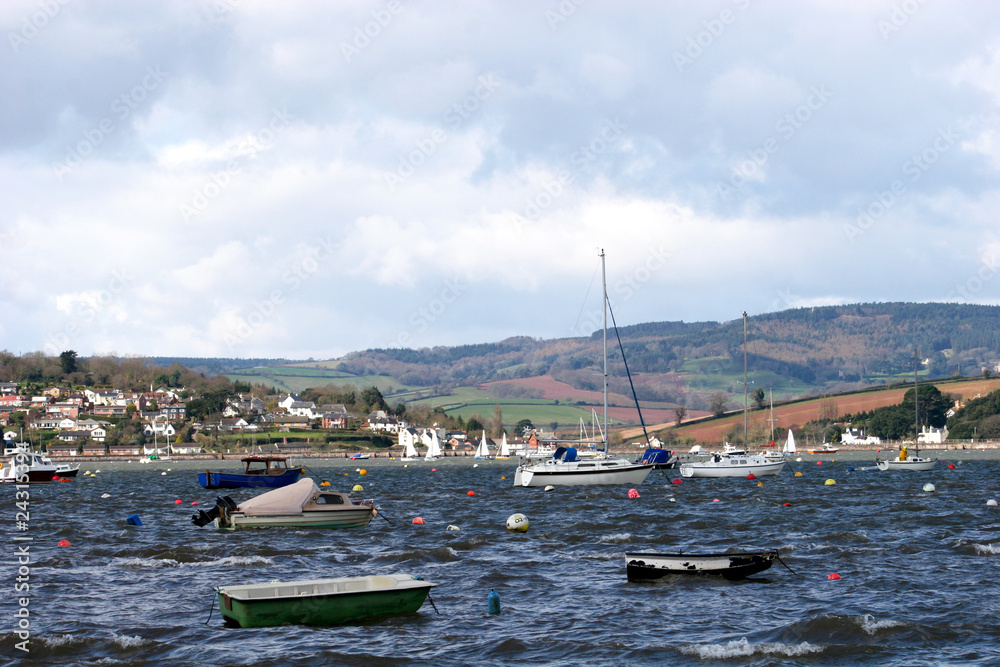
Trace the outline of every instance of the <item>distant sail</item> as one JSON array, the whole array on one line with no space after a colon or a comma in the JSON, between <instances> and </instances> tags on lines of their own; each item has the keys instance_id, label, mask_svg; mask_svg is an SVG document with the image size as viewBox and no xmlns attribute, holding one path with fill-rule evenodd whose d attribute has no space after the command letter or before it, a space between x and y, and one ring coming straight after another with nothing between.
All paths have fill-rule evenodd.
<instances>
[{"instance_id":1,"label":"distant sail","mask_svg":"<svg viewBox=\"0 0 1000 667\"><path fill-rule=\"evenodd\" d=\"M796 446L792 430L789 428L787 439L782 451L787 454L792 454L796 453Z\"/></svg>"}]
</instances>

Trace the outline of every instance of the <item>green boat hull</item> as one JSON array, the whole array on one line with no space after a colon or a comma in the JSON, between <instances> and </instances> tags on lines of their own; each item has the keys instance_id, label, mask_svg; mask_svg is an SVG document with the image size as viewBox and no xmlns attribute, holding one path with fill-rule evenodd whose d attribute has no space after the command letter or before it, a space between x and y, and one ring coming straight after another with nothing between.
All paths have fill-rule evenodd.
<instances>
[{"instance_id":1,"label":"green boat hull","mask_svg":"<svg viewBox=\"0 0 1000 667\"><path fill-rule=\"evenodd\" d=\"M222 591L218 593L219 607L226 622L246 628L290 625L332 626L382 616L414 613L419 610L429 593L431 585L400 590L372 591L286 598L243 600L232 598Z\"/></svg>"}]
</instances>

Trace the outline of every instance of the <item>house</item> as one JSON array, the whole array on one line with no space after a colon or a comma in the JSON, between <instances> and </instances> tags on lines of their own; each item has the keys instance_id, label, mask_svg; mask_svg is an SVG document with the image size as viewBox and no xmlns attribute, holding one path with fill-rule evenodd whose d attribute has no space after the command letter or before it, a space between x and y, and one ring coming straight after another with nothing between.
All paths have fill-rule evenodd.
<instances>
[{"instance_id":1,"label":"house","mask_svg":"<svg viewBox=\"0 0 1000 667\"><path fill-rule=\"evenodd\" d=\"M278 402L279 407L283 408L287 410L293 403L301 402L301 399L297 396L289 394Z\"/></svg>"},{"instance_id":2,"label":"house","mask_svg":"<svg viewBox=\"0 0 1000 667\"><path fill-rule=\"evenodd\" d=\"M104 416L119 417L126 416L127 412L127 407L124 405L119 405L96 405L93 409L93 414L96 416Z\"/></svg>"},{"instance_id":3,"label":"house","mask_svg":"<svg viewBox=\"0 0 1000 667\"><path fill-rule=\"evenodd\" d=\"M275 414L269 421L280 428L288 428L292 427L303 428L308 428L310 422L309 418L292 415L285 415Z\"/></svg>"},{"instance_id":4,"label":"house","mask_svg":"<svg viewBox=\"0 0 1000 667\"><path fill-rule=\"evenodd\" d=\"M75 444L50 444L47 448L47 454L52 458L68 456L74 456L78 454L79 445L74 443Z\"/></svg>"},{"instance_id":5,"label":"house","mask_svg":"<svg viewBox=\"0 0 1000 667\"><path fill-rule=\"evenodd\" d=\"M87 443L82 446L82 452L84 456L102 456L106 454L105 444L101 443Z\"/></svg>"},{"instance_id":6,"label":"house","mask_svg":"<svg viewBox=\"0 0 1000 667\"><path fill-rule=\"evenodd\" d=\"M350 415L345 413L331 412L322 413L321 420L321 427L325 429L337 428L338 429L343 429L347 428Z\"/></svg>"},{"instance_id":7,"label":"house","mask_svg":"<svg viewBox=\"0 0 1000 667\"><path fill-rule=\"evenodd\" d=\"M198 454L203 453L203 447L197 443L180 443L171 445L171 449L174 454Z\"/></svg>"},{"instance_id":8,"label":"house","mask_svg":"<svg viewBox=\"0 0 1000 667\"><path fill-rule=\"evenodd\" d=\"M174 429L173 425L168 422L155 422L144 425L143 433L148 436L154 435L171 437L176 434L176 430Z\"/></svg>"},{"instance_id":9,"label":"house","mask_svg":"<svg viewBox=\"0 0 1000 667\"><path fill-rule=\"evenodd\" d=\"M244 418L224 418L220 420L218 431L243 431L249 424Z\"/></svg>"},{"instance_id":10,"label":"house","mask_svg":"<svg viewBox=\"0 0 1000 667\"><path fill-rule=\"evenodd\" d=\"M80 410L80 406L77 404L61 402L59 403L51 403L46 406L46 414L55 414L74 419L78 418Z\"/></svg>"},{"instance_id":11,"label":"house","mask_svg":"<svg viewBox=\"0 0 1000 667\"><path fill-rule=\"evenodd\" d=\"M289 414L306 417L310 419L315 418L312 411L316 408L316 404L312 402L294 401L287 405L286 409Z\"/></svg>"},{"instance_id":12,"label":"house","mask_svg":"<svg viewBox=\"0 0 1000 667\"><path fill-rule=\"evenodd\" d=\"M229 417L234 417L243 414L263 414L266 410L266 406L262 399L255 397L245 398L242 394L237 398L232 398L228 399L227 405L223 412L224 416Z\"/></svg>"},{"instance_id":13,"label":"house","mask_svg":"<svg viewBox=\"0 0 1000 667\"><path fill-rule=\"evenodd\" d=\"M18 387L17 383L13 382L0 382L0 395L6 396L16 394Z\"/></svg>"},{"instance_id":14,"label":"house","mask_svg":"<svg viewBox=\"0 0 1000 667\"><path fill-rule=\"evenodd\" d=\"M159 410L160 414L172 421L182 420L186 419L186 404L181 402L175 402L167 405L161 405Z\"/></svg>"},{"instance_id":15,"label":"house","mask_svg":"<svg viewBox=\"0 0 1000 667\"><path fill-rule=\"evenodd\" d=\"M81 430L85 430L92 431L95 429L100 428L103 424L102 422L90 419L85 419L76 421L76 428Z\"/></svg>"},{"instance_id":16,"label":"house","mask_svg":"<svg viewBox=\"0 0 1000 667\"><path fill-rule=\"evenodd\" d=\"M86 440L90 436L90 431L70 430L63 430L57 436L60 441L67 442L74 442Z\"/></svg>"},{"instance_id":17,"label":"house","mask_svg":"<svg viewBox=\"0 0 1000 667\"><path fill-rule=\"evenodd\" d=\"M871 445L881 445L881 438L874 436L866 436L862 430L854 428L848 427L843 430L841 437L841 444Z\"/></svg>"},{"instance_id":18,"label":"house","mask_svg":"<svg viewBox=\"0 0 1000 667\"><path fill-rule=\"evenodd\" d=\"M376 431L392 433L398 433L399 429L407 427L407 423L394 416L376 417L369 416L368 422L368 426L372 431ZM384 415L384 411L377 411Z\"/></svg>"},{"instance_id":19,"label":"house","mask_svg":"<svg viewBox=\"0 0 1000 667\"><path fill-rule=\"evenodd\" d=\"M403 451L407 451L407 447L411 444L415 448L417 444L421 444L420 433L416 428L410 427L409 427L398 430L398 442Z\"/></svg>"},{"instance_id":20,"label":"house","mask_svg":"<svg viewBox=\"0 0 1000 667\"><path fill-rule=\"evenodd\" d=\"M45 416L30 422L27 427L32 430L54 430L60 428L60 422L64 420L58 416Z\"/></svg>"},{"instance_id":21,"label":"house","mask_svg":"<svg viewBox=\"0 0 1000 667\"><path fill-rule=\"evenodd\" d=\"M921 426L921 431L917 436L917 443L933 443L942 444L948 437L948 430L947 426L941 428Z\"/></svg>"},{"instance_id":22,"label":"house","mask_svg":"<svg viewBox=\"0 0 1000 667\"><path fill-rule=\"evenodd\" d=\"M107 434L106 429L101 426L96 427L96 428L89 430L90 435L89 438L96 442L102 443L106 440Z\"/></svg>"},{"instance_id":23,"label":"house","mask_svg":"<svg viewBox=\"0 0 1000 667\"><path fill-rule=\"evenodd\" d=\"M117 445L112 445L108 447L109 453L112 456L139 456L140 452L140 446L136 444L119 444Z\"/></svg>"}]
</instances>

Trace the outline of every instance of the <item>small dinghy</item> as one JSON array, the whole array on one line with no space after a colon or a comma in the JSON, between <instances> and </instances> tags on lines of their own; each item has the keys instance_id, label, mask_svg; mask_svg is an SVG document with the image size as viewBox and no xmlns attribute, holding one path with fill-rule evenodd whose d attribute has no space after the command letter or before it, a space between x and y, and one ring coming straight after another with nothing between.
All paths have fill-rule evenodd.
<instances>
[{"instance_id":1,"label":"small dinghy","mask_svg":"<svg viewBox=\"0 0 1000 667\"><path fill-rule=\"evenodd\" d=\"M410 575L395 574L329 579L226 586L216 588L220 610L226 622L246 628L294 624L318 626L332 626L382 616L414 613L419 610L434 584Z\"/></svg>"},{"instance_id":2,"label":"small dinghy","mask_svg":"<svg viewBox=\"0 0 1000 667\"><path fill-rule=\"evenodd\" d=\"M628 581L641 581L657 579L673 574L717 575L730 579L740 579L768 569L778 557L777 549L765 551L705 554L629 552L625 554Z\"/></svg>"}]
</instances>

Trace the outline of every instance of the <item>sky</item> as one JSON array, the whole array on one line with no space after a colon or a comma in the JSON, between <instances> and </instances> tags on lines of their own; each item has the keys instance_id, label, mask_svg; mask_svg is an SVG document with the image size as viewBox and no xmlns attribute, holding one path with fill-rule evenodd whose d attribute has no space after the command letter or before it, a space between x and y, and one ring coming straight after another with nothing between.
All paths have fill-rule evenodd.
<instances>
[{"instance_id":1,"label":"sky","mask_svg":"<svg viewBox=\"0 0 1000 667\"><path fill-rule=\"evenodd\" d=\"M0 257L0 346L13 352L322 359L374 347L427 347L499 341L512 335L552 338L586 334L600 326L600 249L606 252L608 295L618 322L729 320L796 307L892 301L1000 304L1000 132L1000 6L979 1L873 0L634 2L480 0L471 2L193 0L5 0L0 6Z\"/></svg>"}]
</instances>

